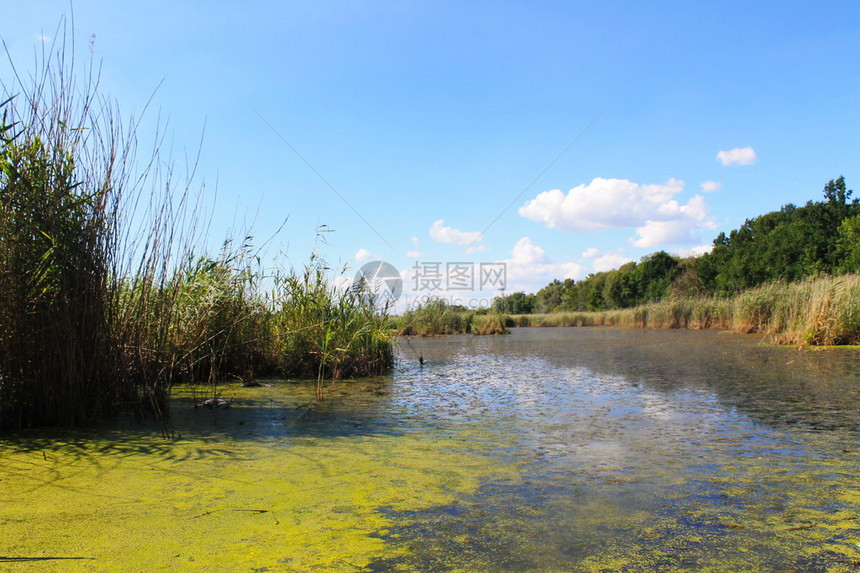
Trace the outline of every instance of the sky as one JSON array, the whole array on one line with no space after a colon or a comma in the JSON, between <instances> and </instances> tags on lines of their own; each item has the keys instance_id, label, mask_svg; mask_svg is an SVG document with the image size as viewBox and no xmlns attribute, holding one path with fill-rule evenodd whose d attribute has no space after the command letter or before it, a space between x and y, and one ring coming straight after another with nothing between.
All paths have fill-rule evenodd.
<instances>
[{"instance_id":1,"label":"sky","mask_svg":"<svg viewBox=\"0 0 860 573\"><path fill-rule=\"evenodd\" d=\"M347 268L347 278L371 261L385 261L402 273L404 301L438 294L469 306L480 306L500 292L536 291L554 279L580 279L662 250L682 256L705 252L717 235L785 204L819 200L826 181L844 175L850 189L860 182L860 3L851 1L791 2L606 2L252 1L59 1L15 2L4 0L0 33L8 54L0 58L0 78L10 86L10 59L24 75L33 69L34 52L56 40L61 19L72 21L75 60L101 65L101 92L115 100L122 114L143 115L138 134L142 147L160 131L180 173L188 158L201 154L194 184L205 191L209 234L215 246L225 238L253 234L255 243L268 245L264 255L280 266L303 266L316 246L333 268ZM504 282L495 279L482 271L504 267ZM326 229L325 244L317 242L317 229Z\"/></svg>"}]
</instances>

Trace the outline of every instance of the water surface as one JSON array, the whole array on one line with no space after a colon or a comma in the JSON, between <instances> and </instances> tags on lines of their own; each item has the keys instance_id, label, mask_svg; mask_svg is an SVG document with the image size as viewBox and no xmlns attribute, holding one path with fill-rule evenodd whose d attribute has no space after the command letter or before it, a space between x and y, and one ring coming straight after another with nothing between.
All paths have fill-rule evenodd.
<instances>
[{"instance_id":1,"label":"water surface","mask_svg":"<svg viewBox=\"0 0 860 573\"><path fill-rule=\"evenodd\" d=\"M0 566L16 570L140 570L529 571L858 571L860 554L860 349L803 350L765 346L760 338L691 331L641 331L581 328L577 329L515 329L511 336L416 339L401 342L401 361L390 377L328 384L324 403L315 402L313 383L278 380L273 388L221 387L232 408L220 412L193 408L191 392L180 393L174 406L177 437L166 441L154 430L129 421L118 427L61 433L42 431L3 436L0 466Z\"/></svg>"}]
</instances>

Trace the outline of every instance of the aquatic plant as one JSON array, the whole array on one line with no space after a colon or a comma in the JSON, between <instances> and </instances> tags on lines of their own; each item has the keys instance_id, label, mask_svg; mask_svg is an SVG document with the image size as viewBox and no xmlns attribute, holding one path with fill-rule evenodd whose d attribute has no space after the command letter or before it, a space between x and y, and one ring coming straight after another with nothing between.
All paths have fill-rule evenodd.
<instances>
[{"instance_id":1,"label":"aquatic plant","mask_svg":"<svg viewBox=\"0 0 860 573\"><path fill-rule=\"evenodd\" d=\"M444 335L467 334L483 335L488 334L506 334L507 315L488 309L470 310L458 305L453 305L440 298L430 298L422 303L415 305L399 316L392 319L392 327L401 336L418 336L422 337Z\"/></svg>"},{"instance_id":2,"label":"aquatic plant","mask_svg":"<svg viewBox=\"0 0 860 573\"><path fill-rule=\"evenodd\" d=\"M506 326L507 322L507 316L497 312L483 314L477 314L473 316L471 327L471 332L476 335L487 335L508 334Z\"/></svg>"},{"instance_id":3,"label":"aquatic plant","mask_svg":"<svg viewBox=\"0 0 860 573\"><path fill-rule=\"evenodd\" d=\"M277 372L282 375L317 378L320 393L324 379L374 375L383 372L393 364L394 355L393 344L386 313L378 309L373 298L356 289L338 289L327 274L332 270L316 250L301 274L294 271L276 274L274 280L275 286L267 305L271 359ZM341 275L347 270L342 268Z\"/></svg>"},{"instance_id":4,"label":"aquatic plant","mask_svg":"<svg viewBox=\"0 0 860 573\"><path fill-rule=\"evenodd\" d=\"M4 294L0 302L0 426L52 423L75 425L106 413L128 396L115 381L114 342L108 320L116 286L117 249L120 238L117 215L129 183L130 141L124 139L115 106L97 94L98 79L91 66L82 87L74 81L73 64L65 59L65 51L53 49L37 61L37 69L28 86L16 76L12 94L4 89L0 130L0 288Z\"/></svg>"}]
</instances>

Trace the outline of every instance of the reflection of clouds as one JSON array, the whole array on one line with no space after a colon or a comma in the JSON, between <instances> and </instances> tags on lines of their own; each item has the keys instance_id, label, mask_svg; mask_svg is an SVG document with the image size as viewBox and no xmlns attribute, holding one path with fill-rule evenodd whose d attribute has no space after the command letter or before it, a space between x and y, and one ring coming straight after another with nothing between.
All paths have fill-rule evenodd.
<instances>
[{"instance_id":1,"label":"reflection of clouds","mask_svg":"<svg viewBox=\"0 0 860 573\"><path fill-rule=\"evenodd\" d=\"M706 431L713 427L718 418L725 416L726 412L720 405L716 396L709 392L701 391L692 391L676 392L666 395L645 390L640 393L639 398L642 403L642 415L655 421L668 430L693 433Z\"/></svg>"},{"instance_id":2,"label":"reflection of clouds","mask_svg":"<svg viewBox=\"0 0 860 573\"><path fill-rule=\"evenodd\" d=\"M629 448L618 441L595 441L579 446L573 453L578 462L590 465L596 466L605 465L620 465L628 455Z\"/></svg>"},{"instance_id":3,"label":"reflection of clouds","mask_svg":"<svg viewBox=\"0 0 860 573\"><path fill-rule=\"evenodd\" d=\"M560 366L546 357L529 353L526 348L510 343L511 339L453 337L433 342L436 347L446 347L448 359L443 366L424 371L420 385L425 386L424 400L414 404L425 416L432 412L435 420L479 425L490 433L479 438L482 444L496 444L505 450L526 453L532 462L585 472L649 474L660 471L665 464L654 460L686 459L691 451L708 441L708 435L725 422L726 412L715 395L704 389L662 389L663 377L657 374L647 377L597 372L583 365Z\"/></svg>"},{"instance_id":4,"label":"reflection of clouds","mask_svg":"<svg viewBox=\"0 0 860 573\"><path fill-rule=\"evenodd\" d=\"M683 412L679 411L674 405L662 396L652 393L644 392L638 397L642 402L642 414L655 420L666 422L672 421L679 422L685 417Z\"/></svg>"}]
</instances>

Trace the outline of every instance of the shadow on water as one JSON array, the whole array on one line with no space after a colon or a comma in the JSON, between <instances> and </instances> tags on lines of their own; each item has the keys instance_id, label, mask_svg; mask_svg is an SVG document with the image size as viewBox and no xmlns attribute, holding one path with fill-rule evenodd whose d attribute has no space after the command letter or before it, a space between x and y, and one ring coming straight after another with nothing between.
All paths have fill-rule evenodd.
<instances>
[{"instance_id":1,"label":"shadow on water","mask_svg":"<svg viewBox=\"0 0 860 573\"><path fill-rule=\"evenodd\" d=\"M331 438L381 434L397 434L402 430L388 414L388 405L390 393L390 379L384 378L327 382L324 400L318 401L315 395L315 381L297 380L271 380L272 387L248 388L225 386L220 388L220 395L229 401L230 407L226 409L195 408L196 399L188 390L180 391L174 401L174 427L183 435L214 437L229 436L235 439L271 439L287 437L310 437Z\"/></svg>"}]
</instances>

